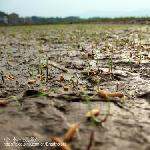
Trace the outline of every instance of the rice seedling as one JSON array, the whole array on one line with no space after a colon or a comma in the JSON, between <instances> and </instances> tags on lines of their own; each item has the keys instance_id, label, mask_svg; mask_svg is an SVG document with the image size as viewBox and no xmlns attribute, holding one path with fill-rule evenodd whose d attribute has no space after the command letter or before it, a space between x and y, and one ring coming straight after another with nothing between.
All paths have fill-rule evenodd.
<instances>
[{"instance_id":1,"label":"rice seedling","mask_svg":"<svg viewBox=\"0 0 150 150\"><path fill-rule=\"evenodd\" d=\"M46 81L48 81L49 77L49 72L48 61L48 57L46 57Z\"/></svg>"},{"instance_id":2,"label":"rice seedling","mask_svg":"<svg viewBox=\"0 0 150 150\"><path fill-rule=\"evenodd\" d=\"M32 78L34 77L34 67L33 66L29 69L29 73Z\"/></svg>"},{"instance_id":3,"label":"rice seedling","mask_svg":"<svg viewBox=\"0 0 150 150\"><path fill-rule=\"evenodd\" d=\"M97 91L101 90L100 89L100 85L101 77L98 76L97 79L98 77L97 82Z\"/></svg>"},{"instance_id":4,"label":"rice seedling","mask_svg":"<svg viewBox=\"0 0 150 150\"><path fill-rule=\"evenodd\" d=\"M99 73L100 69L100 65L99 67L100 61L98 57L97 55L96 62L96 66Z\"/></svg>"},{"instance_id":5,"label":"rice seedling","mask_svg":"<svg viewBox=\"0 0 150 150\"><path fill-rule=\"evenodd\" d=\"M109 71L108 72L112 74L113 68L113 63L112 56L113 55L109 56L108 65Z\"/></svg>"},{"instance_id":6,"label":"rice seedling","mask_svg":"<svg viewBox=\"0 0 150 150\"><path fill-rule=\"evenodd\" d=\"M20 98L16 96L10 96L9 99L15 101L16 101L16 103L18 111L20 111L22 107L22 98Z\"/></svg>"},{"instance_id":7,"label":"rice seedling","mask_svg":"<svg viewBox=\"0 0 150 150\"><path fill-rule=\"evenodd\" d=\"M3 84L5 83L3 71L0 72L1 78L1 80Z\"/></svg>"},{"instance_id":8,"label":"rice seedling","mask_svg":"<svg viewBox=\"0 0 150 150\"><path fill-rule=\"evenodd\" d=\"M131 71L133 68L132 57L132 53L130 52L128 63L129 63L130 69Z\"/></svg>"},{"instance_id":9,"label":"rice seedling","mask_svg":"<svg viewBox=\"0 0 150 150\"><path fill-rule=\"evenodd\" d=\"M91 104L91 99L88 95L84 94L83 97L84 95L85 104L86 102L88 111L86 115L88 115L89 116L90 113L90 116L91 117L86 117L89 119L92 126L96 126L99 122L99 120L95 117L97 113L98 115L98 110L93 110ZM95 112L96 112L96 113L95 114Z\"/></svg>"},{"instance_id":10,"label":"rice seedling","mask_svg":"<svg viewBox=\"0 0 150 150\"><path fill-rule=\"evenodd\" d=\"M40 54L44 53L44 48L40 48L41 46L40 44L39 51Z\"/></svg>"},{"instance_id":11,"label":"rice seedling","mask_svg":"<svg viewBox=\"0 0 150 150\"><path fill-rule=\"evenodd\" d=\"M142 60L142 56L140 55L139 55L137 60L137 64L140 65Z\"/></svg>"},{"instance_id":12,"label":"rice seedling","mask_svg":"<svg viewBox=\"0 0 150 150\"><path fill-rule=\"evenodd\" d=\"M38 74L41 75L42 75L43 71L43 66L41 62L41 59L39 58L38 70Z\"/></svg>"}]
</instances>

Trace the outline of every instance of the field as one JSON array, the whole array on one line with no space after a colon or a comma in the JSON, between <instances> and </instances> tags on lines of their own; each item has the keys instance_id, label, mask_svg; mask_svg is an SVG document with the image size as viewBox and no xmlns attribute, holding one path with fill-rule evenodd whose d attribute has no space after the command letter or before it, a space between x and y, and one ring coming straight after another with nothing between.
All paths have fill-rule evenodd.
<instances>
[{"instance_id":1,"label":"field","mask_svg":"<svg viewBox=\"0 0 150 150\"><path fill-rule=\"evenodd\" d=\"M22 149L20 150L31 149L57 149L56 148L44 145L25 147L24 146L10 147L4 145L7 141L12 143L15 136L17 143L25 143L24 137L29 139L33 138L38 142L56 142L60 143L60 140L68 144L68 147L60 147L61 150L133 150L146 150L150 149L150 26L142 25L49 25L41 26L26 26L0 27L0 143L1 149L5 150Z\"/></svg>"}]
</instances>

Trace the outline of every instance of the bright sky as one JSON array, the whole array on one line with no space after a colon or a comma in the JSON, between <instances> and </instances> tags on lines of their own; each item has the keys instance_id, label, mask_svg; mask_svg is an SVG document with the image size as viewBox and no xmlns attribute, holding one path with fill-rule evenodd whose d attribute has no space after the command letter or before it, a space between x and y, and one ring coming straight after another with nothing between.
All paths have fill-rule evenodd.
<instances>
[{"instance_id":1,"label":"bright sky","mask_svg":"<svg viewBox=\"0 0 150 150\"><path fill-rule=\"evenodd\" d=\"M3 12L10 13L15 12L19 14L21 16L34 16L32 15L49 17L54 16L58 16L62 17L69 16L84 16L88 17L90 15L95 15L99 16L99 12L107 12L107 16L109 13L118 12L124 13L125 12L142 11L148 11L150 16L150 0L0 0L0 11L5 11Z\"/></svg>"}]
</instances>

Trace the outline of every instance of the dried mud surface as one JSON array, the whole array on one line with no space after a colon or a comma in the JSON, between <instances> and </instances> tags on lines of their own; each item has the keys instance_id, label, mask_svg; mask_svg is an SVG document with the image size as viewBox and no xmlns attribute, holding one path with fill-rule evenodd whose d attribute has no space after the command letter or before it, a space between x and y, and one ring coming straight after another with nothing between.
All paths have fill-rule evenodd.
<instances>
[{"instance_id":1,"label":"dried mud surface","mask_svg":"<svg viewBox=\"0 0 150 150\"><path fill-rule=\"evenodd\" d=\"M10 138L35 137L41 142L50 141L51 137L61 137L66 133L69 123L79 123L80 127L79 132L69 144L73 150L88 150L90 134L94 133L93 145L90 150L150 150L150 27L143 25L139 26L125 25L59 25L57 26L33 26L11 27L0 27L0 99L3 100L7 99L10 102L4 107L0 107L0 149L7 150L19 149L23 150L42 149L55 149L51 147L8 147L4 146L4 138ZM82 93L91 97L91 104L92 108L98 107L100 109L99 120L103 119L108 114L109 104L110 106L109 115L106 121L94 126L86 119L85 115L88 110L87 104L84 100ZM117 91L123 92L126 98L124 104L119 100L116 102L108 102L104 99L95 95L98 87L101 89L108 90L112 92ZM22 97L26 91L32 89L47 92L49 96L26 96ZM38 79L38 70L41 63L43 67L48 60L48 75L46 69L42 67L42 80ZM37 80L34 84L28 85L28 80ZM16 99L21 97L21 105Z\"/></svg>"}]
</instances>

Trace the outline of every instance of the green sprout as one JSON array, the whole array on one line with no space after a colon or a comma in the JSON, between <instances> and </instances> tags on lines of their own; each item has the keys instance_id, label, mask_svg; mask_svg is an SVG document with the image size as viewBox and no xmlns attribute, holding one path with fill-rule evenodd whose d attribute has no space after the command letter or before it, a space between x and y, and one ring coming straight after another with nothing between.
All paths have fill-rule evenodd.
<instances>
[{"instance_id":1,"label":"green sprout","mask_svg":"<svg viewBox=\"0 0 150 150\"><path fill-rule=\"evenodd\" d=\"M41 62L41 59L39 59L38 70L38 74L42 75L43 66Z\"/></svg>"},{"instance_id":2,"label":"green sprout","mask_svg":"<svg viewBox=\"0 0 150 150\"><path fill-rule=\"evenodd\" d=\"M11 96L8 98L12 100L17 102L16 103L18 111L20 111L22 106L22 98L20 98L16 96Z\"/></svg>"},{"instance_id":3,"label":"green sprout","mask_svg":"<svg viewBox=\"0 0 150 150\"><path fill-rule=\"evenodd\" d=\"M48 56L46 59L46 80L48 81L49 72L48 63Z\"/></svg>"},{"instance_id":4,"label":"green sprout","mask_svg":"<svg viewBox=\"0 0 150 150\"><path fill-rule=\"evenodd\" d=\"M108 66L109 64L109 72L112 73L113 66L112 55L109 57Z\"/></svg>"},{"instance_id":5,"label":"green sprout","mask_svg":"<svg viewBox=\"0 0 150 150\"><path fill-rule=\"evenodd\" d=\"M131 71L133 69L132 56L133 55L130 51L129 61L128 61Z\"/></svg>"},{"instance_id":6,"label":"green sprout","mask_svg":"<svg viewBox=\"0 0 150 150\"><path fill-rule=\"evenodd\" d=\"M31 72L31 77L35 76L34 75L34 67L32 65Z\"/></svg>"},{"instance_id":7,"label":"green sprout","mask_svg":"<svg viewBox=\"0 0 150 150\"><path fill-rule=\"evenodd\" d=\"M88 111L91 111L92 109L91 103L91 99L90 96L86 95L87 94L84 94L84 98L85 102L87 105ZM90 121L90 122L92 126L96 126L98 122L99 124L100 122L95 116L91 116Z\"/></svg>"}]
</instances>

